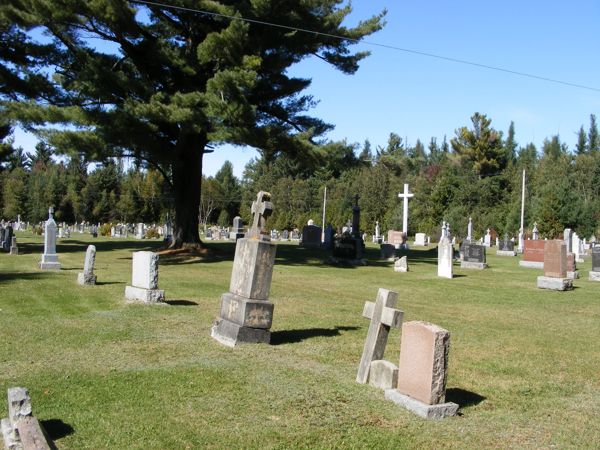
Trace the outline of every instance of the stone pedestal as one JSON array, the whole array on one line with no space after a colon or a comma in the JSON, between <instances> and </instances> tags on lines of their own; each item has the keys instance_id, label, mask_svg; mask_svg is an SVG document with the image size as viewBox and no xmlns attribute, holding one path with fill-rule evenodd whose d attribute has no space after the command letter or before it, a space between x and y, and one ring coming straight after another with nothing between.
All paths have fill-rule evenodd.
<instances>
[{"instance_id":1,"label":"stone pedestal","mask_svg":"<svg viewBox=\"0 0 600 450\"><path fill-rule=\"evenodd\" d=\"M487 263L476 262L464 261L465 260L461 261L461 268L468 269L479 269L479 270L487 268Z\"/></svg>"},{"instance_id":2,"label":"stone pedestal","mask_svg":"<svg viewBox=\"0 0 600 450\"><path fill-rule=\"evenodd\" d=\"M544 269L544 264L543 262L533 261L525 261L521 260L523 261L519 261L519 266L521 267L539 269Z\"/></svg>"},{"instance_id":3,"label":"stone pedestal","mask_svg":"<svg viewBox=\"0 0 600 450\"><path fill-rule=\"evenodd\" d=\"M60 270L61 266L60 262L58 262L58 254L42 254L42 258L39 264L40 269L45 270Z\"/></svg>"},{"instance_id":4,"label":"stone pedestal","mask_svg":"<svg viewBox=\"0 0 600 450\"><path fill-rule=\"evenodd\" d=\"M497 250L496 255L499 256L506 256L515 257L517 253L515 251Z\"/></svg>"},{"instance_id":5,"label":"stone pedestal","mask_svg":"<svg viewBox=\"0 0 600 450\"><path fill-rule=\"evenodd\" d=\"M589 274L589 281L600 281L600 272L594 271L590 271Z\"/></svg>"},{"instance_id":6,"label":"stone pedestal","mask_svg":"<svg viewBox=\"0 0 600 450\"><path fill-rule=\"evenodd\" d=\"M165 297L164 290L158 289L158 261L159 257L156 253L145 251L133 252L132 269L132 286L126 286L125 293L126 299L130 301L138 301L149 304L160 303L164 301Z\"/></svg>"},{"instance_id":7,"label":"stone pedestal","mask_svg":"<svg viewBox=\"0 0 600 450\"><path fill-rule=\"evenodd\" d=\"M537 276L537 287L541 289L548 289L552 290L561 291L569 290L573 288L573 280L569 278L561 278L542 276Z\"/></svg>"},{"instance_id":8,"label":"stone pedestal","mask_svg":"<svg viewBox=\"0 0 600 450\"><path fill-rule=\"evenodd\" d=\"M459 407L457 403L449 402L431 405L405 395L396 389L385 389L385 399L393 401L396 404L403 407L419 416L429 420L440 420L447 417L456 415Z\"/></svg>"},{"instance_id":9,"label":"stone pedestal","mask_svg":"<svg viewBox=\"0 0 600 450\"><path fill-rule=\"evenodd\" d=\"M579 279L579 271L575 270L577 271L567 271L567 278L569 278L573 280L575 279Z\"/></svg>"},{"instance_id":10,"label":"stone pedestal","mask_svg":"<svg viewBox=\"0 0 600 450\"><path fill-rule=\"evenodd\" d=\"M235 256L230 284L229 292L222 295L220 313L211 330L211 336L222 344L232 347L240 343L269 343L274 305L268 300L276 251L276 245L269 242L251 238L242 238L237 240Z\"/></svg>"}]
</instances>

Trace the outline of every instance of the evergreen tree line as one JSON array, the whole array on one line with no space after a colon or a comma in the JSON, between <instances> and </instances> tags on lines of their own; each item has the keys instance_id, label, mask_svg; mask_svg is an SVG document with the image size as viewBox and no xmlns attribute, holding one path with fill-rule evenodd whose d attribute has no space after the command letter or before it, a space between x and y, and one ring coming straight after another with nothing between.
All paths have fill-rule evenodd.
<instances>
[{"instance_id":1,"label":"evergreen tree line","mask_svg":"<svg viewBox=\"0 0 600 450\"><path fill-rule=\"evenodd\" d=\"M385 146L373 149L368 140L362 145L345 142L329 142L319 146L319 153L308 158L284 152L265 152L246 166L241 181L234 177L232 164L227 160L214 177L203 177L199 214L201 226L216 224L227 227L238 213L248 224L251 219L250 206L259 190L271 192L275 210L268 222L270 228L283 229L300 228L310 219L321 222L324 192L327 188L326 222L340 229L351 217L351 209L358 194L361 211L361 228L372 234L377 221L383 230L401 229L402 203L398 196L406 182L415 195L409 202L409 235L421 231L437 237L442 220L449 221L454 233L465 235L469 216L473 218L475 237L482 236L489 227L501 234L516 235L520 226L522 171L526 171L525 228L530 232L535 221L543 237L557 237L566 226L575 229L583 236L590 236L600 231L600 141L595 116L591 114L588 128L581 126L575 148L570 150L558 135L545 139L540 149L532 144L521 146L516 142L514 123L505 134L495 129L486 115L474 113L470 125L458 128L450 140L432 138L426 145L419 140L413 145L407 145L399 135L391 133ZM110 159L90 170L86 161L77 154L58 163L51 158L52 149L40 142L32 156L25 155L21 148L12 148L8 130L3 128L0 156L4 159L0 175L1 205L4 219L16 219L18 213L23 219L34 223L46 219L48 206L54 205L56 220L70 222L160 222L173 209L173 202L161 173L138 162L125 170L119 159Z\"/></svg>"}]
</instances>

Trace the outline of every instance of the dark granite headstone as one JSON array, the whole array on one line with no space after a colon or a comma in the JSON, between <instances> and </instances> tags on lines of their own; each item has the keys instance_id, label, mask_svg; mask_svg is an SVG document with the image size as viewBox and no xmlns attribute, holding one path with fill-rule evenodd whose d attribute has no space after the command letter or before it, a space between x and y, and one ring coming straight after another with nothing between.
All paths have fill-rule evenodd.
<instances>
[{"instance_id":1,"label":"dark granite headstone","mask_svg":"<svg viewBox=\"0 0 600 450\"><path fill-rule=\"evenodd\" d=\"M396 249L394 245L388 244L381 244L380 247L381 259L393 259L396 255Z\"/></svg>"},{"instance_id":2,"label":"dark granite headstone","mask_svg":"<svg viewBox=\"0 0 600 450\"><path fill-rule=\"evenodd\" d=\"M499 241L499 250L502 251L514 251L514 242L511 241L507 239L503 239L505 240Z\"/></svg>"},{"instance_id":3,"label":"dark granite headstone","mask_svg":"<svg viewBox=\"0 0 600 450\"><path fill-rule=\"evenodd\" d=\"M337 258L346 259L352 260L357 259L358 253L358 247L359 241L352 237L342 237L344 238L336 239L334 242L332 253L333 257Z\"/></svg>"},{"instance_id":4,"label":"dark granite headstone","mask_svg":"<svg viewBox=\"0 0 600 450\"><path fill-rule=\"evenodd\" d=\"M321 244L321 240L322 228L314 225L307 225L303 227L301 245L305 247L319 247Z\"/></svg>"},{"instance_id":5,"label":"dark granite headstone","mask_svg":"<svg viewBox=\"0 0 600 450\"><path fill-rule=\"evenodd\" d=\"M486 263L486 253L485 246L476 244L466 243L465 242L464 247L463 260L469 262Z\"/></svg>"},{"instance_id":6,"label":"dark granite headstone","mask_svg":"<svg viewBox=\"0 0 600 450\"><path fill-rule=\"evenodd\" d=\"M5 252L9 252L11 246L13 234L13 229L10 225L6 227L5 232L3 244L2 248Z\"/></svg>"},{"instance_id":7,"label":"dark granite headstone","mask_svg":"<svg viewBox=\"0 0 600 450\"><path fill-rule=\"evenodd\" d=\"M600 246L596 246L592 247L592 271L596 272L600 272Z\"/></svg>"}]
</instances>

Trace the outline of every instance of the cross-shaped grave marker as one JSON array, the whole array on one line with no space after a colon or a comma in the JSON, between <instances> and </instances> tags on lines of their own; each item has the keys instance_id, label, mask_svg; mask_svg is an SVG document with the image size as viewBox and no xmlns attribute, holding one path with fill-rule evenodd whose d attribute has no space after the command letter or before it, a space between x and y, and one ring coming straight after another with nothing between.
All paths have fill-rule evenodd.
<instances>
[{"instance_id":1,"label":"cross-shaped grave marker","mask_svg":"<svg viewBox=\"0 0 600 450\"><path fill-rule=\"evenodd\" d=\"M375 360L379 360L383 358L390 328L401 328L403 315L403 312L394 308L395 306L398 294L396 292L381 288L379 288L376 300L375 302L366 301L363 311L363 317L371 319L360 363L356 380L358 383L365 384L368 380L371 362Z\"/></svg>"},{"instance_id":2,"label":"cross-shaped grave marker","mask_svg":"<svg viewBox=\"0 0 600 450\"><path fill-rule=\"evenodd\" d=\"M273 204L270 202L271 194L261 190L257 195L257 200L252 203L251 211L253 215L253 223L249 231L248 236L249 238L254 239L270 240L268 235L264 234L266 224L266 220L271 214L273 210Z\"/></svg>"},{"instance_id":3,"label":"cross-shaped grave marker","mask_svg":"<svg viewBox=\"0 0 600 450\"><path fill-rule=\"evenodd\" d=\"M408 199L413 197L414 195L413 193L409 193L409 186L406 182L404 185L404 189L403 193L398 193L398 197L403 199L403 233L407 236L408 228Z\"/></svg>"}]
</instances>

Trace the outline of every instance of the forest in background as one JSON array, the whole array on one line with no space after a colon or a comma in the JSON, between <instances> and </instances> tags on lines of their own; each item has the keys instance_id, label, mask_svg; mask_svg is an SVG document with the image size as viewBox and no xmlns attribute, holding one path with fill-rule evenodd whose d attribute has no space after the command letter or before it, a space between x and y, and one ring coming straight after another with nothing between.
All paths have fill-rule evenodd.
<instances>
[{"instance_id":1,"label":"forest in background","mask_svg":"<svg viewBox=\"0 0 600 450\"><path fill-rule=\"evenodd\" d=\"M472 216L475 237L481 237L487 228L493 228L500 234L516 235L520 225L522 170L526 170L525 228L530 233L535 221L543 237L558 237L566 226L573 228L582 236L589 237L600 232L600 141L595 115L590 115L589 125L580 127L575 148L570 149L557 135L546 138L539 149L533 144L518 145L514 122L506 132L496 129L487 115L474 113L469 124L456 129L453 137L407 145L397 133L390 133L386 146L373 148L370 143L323 142L318 153L308 158L283 152L270 152L247 163L241 180L234 177L232 164L226 161L215 176L203 177L199 215L201 225L230 226L234 216L241 215L247 224L250 220L250 206L260 189L271 193L275 211L267 224L274 229L301 228L310 219L321 224L324 190L327 186L326 222L340 229L350 218L355 195L359 195L362 229L372 234L377 220L383 229L401 229L402 203L398 196L406 182L415 195L409 202L409 236L421 231L436 236L442 220L448 221L459 236L466 233L468 218ZM138 160L130 159L128 164L113 158L92 166L78 153L58 160L50 156L56 152L47 143L40 142L31 156L13 145L10 126L0 127L1 139L0 205L3 219L15 220L19 214L22 220L36 223L46 219L48 206L54 205L57 222L161 222L173 211L173 202L161 173Z\"/></svg>"}]
</instances>

